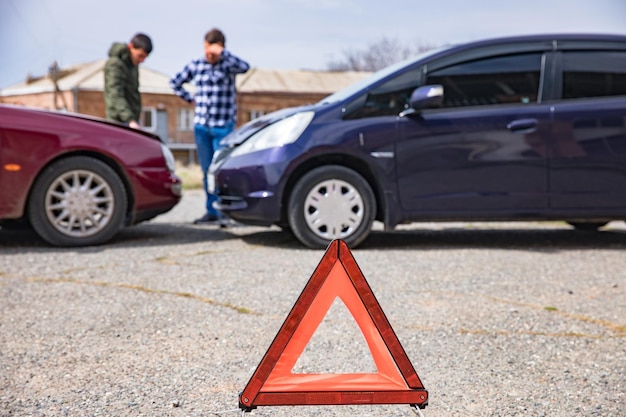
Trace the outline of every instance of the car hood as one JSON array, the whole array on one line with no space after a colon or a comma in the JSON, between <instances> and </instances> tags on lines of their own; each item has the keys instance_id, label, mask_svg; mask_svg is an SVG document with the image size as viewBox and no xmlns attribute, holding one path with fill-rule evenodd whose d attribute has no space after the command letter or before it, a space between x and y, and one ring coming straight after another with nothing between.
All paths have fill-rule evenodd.
<instances>
[{"instance_id":1,"label":"car hood","mask_svg":"<svg viewBox=\"0 0 626 417\"><path fill-rule=\"evenodd\" d=\"M60 115L68 117L88 120L93 122L97 122L103 124L114 126L117 128L128 130L133 132L150 138L165 143L165 141L159 136L151 132L147 131L143 129L135 129L121 123L98 117L84 114L76 113L59 113Z\"/></svg>"},{"instance_id":2,"label":"car hood","mask_svg":"<svg viewBox=\"0 0 626 417\"><path fill-rule=\"evenodd\" d=\"M249 122L236 129L224 138L220 143L223 147L232 147L240 145L242 143L255 133L264 128L280 120L300 112L309 110L316 105L308 105L305 106L286 108L264 115Z\"/></svg>"},{"instance_id":3,"label":"car hood","mask_svg":"<svg viewBox=\"0 0 626 417\"><path fill-rule=\"evenodd\" d=\"M157 135L143 129L135 129L120 123L99 117L80 113L65 112L61 111L26 106L7 104L0 104L0 106L9 109L16 109L21 112L39 113L48 114L53 114L57 117L66 117L72 119L81 119L106 125L113 126L117 128L127 130L158 141L165 143L164 140Z\"/></svg>"}]
</instances>

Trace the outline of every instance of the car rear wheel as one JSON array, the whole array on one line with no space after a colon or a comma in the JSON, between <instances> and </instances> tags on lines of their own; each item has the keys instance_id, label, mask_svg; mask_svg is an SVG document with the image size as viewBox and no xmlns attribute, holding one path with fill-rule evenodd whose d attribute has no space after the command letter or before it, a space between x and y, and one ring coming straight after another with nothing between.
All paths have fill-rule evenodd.
<instances>
[{"instance_id":1,"label":"car rear wheel","mask_svg":"<svg viewBox=\"0 0 626 417\"><path fill-rule=\"evenodd\" d=\"M59 246L80 246L101 244L112 238L123 226L128 203L124 185L115 171L103 162L91 157L77 156L63 159L55 162L43 170L33 186L28 206L28 216L33 229L47 242Z\"/></svg>"},{"instance_id":2,"label":"car rear wheel","mask_svg":"<svg viewBox=\"0 0 626 417\"><path fill-rule=\"evenodd\" d=\"M338 165L330 165L317 168L304 175L296 184L290 197L288 207L288 218L291 229L297 239L307 246L313 248L325 248L333 239L343 239L350 247L356 247L367 237L371 229L376 210L375 198L371 188L365 179L353 170Z\"/></svg>"},{"instance_id":3,"label":"car rear wheel","mask_svg":"<svg viewBox=\"0 0 626 417\"><path fill-rule=\"evenodd\" d=\"M604 226L609 222L566 222L575 228L576 230L587 231L595 231L599 229L599 228Z\"/></svg>"}]
</instances>

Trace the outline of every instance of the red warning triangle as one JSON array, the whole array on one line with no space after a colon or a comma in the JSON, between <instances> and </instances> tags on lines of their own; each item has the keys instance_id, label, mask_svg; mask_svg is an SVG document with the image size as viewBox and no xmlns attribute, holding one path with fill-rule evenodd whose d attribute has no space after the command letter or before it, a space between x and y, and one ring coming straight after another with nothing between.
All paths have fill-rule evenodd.
<instances>
[{"instance_id":1,"label":"red warning triangle","mask_svg":"<svg viewBox=\"0 0 626 417\"><path fill-rule=\"evenodd\" d=\"M239 407L248 411L259 406L302 405L394 404L408 404L422 408L427 404L428 395L397 337L345 242L341 240L334 240L328 247L326 252L245 388L239 396ZM291 371L333 303L338 297L352 314L365 339L377 369L375 373L323 374L295 374Z\"/></svg>"}]
</instances>

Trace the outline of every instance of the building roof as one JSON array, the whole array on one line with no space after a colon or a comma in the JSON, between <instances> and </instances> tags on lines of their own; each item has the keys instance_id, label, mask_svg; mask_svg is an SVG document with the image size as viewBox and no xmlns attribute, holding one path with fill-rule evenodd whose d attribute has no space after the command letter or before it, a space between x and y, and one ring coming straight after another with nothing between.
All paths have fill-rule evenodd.
<instances>
[{"instance_id":1,"label":"building roof","mask_svg":"<svg viewBox=\"0 0 626 417\"><path fill-rule=\"evenodd\" d=\"M80 64L60 69L59 70L58 86L61 91L69 91L76 89L91 91L103 91L104 87L104 77L103 72L106 59ZM23 82L10 86L0 90L0 96L12 96L54 92L55 87L52 78L48 76L27 79ZM139 70L140 84L140 91L147 93L151 93L170 94L172 91L168 84L169 78L168 76L144 66L140 66Z\"/></svg>"},{"instance_id":2,"label":"building roof","mask_svg":"<svg viewBox=\"0 0 626 417\"><path fill-rule=\"evenodd\" d=\"M252 68L250 71L237 77L237 85L238 91L247 93L266 92L309 93L316 93L331 94L368 76L370 72L355 72L351 71L341 72L314 71L300 70L281 70L257 68Z\"/></svg>"},{"instance_id":3,"label":"building roof","mask_svg":"<svg viewBox=\"0 0 626 417\"><path fill-rule=\"evenodd\" d=\"M334 72L295 70L282 70L253 68L246 73L237 76L237 87L239 92L246 93L272 92L293 93L312 93L329 94L360 80L370 74L366 72ZM93 91L103 91L104 85L103 71L106 59L70 66L59 70L58 86L61 91L70 91L75 89ZM25 81L0 90L0 97L4 97L54 92L55 88L50 75L36 78L30 78ZM143 65L139 67L140 89L141 93L168 94L174 94L169 86L170 76L154 70ZM188 86L189 90L193 92L193 86Z\"/></svg>"}]
</instances>

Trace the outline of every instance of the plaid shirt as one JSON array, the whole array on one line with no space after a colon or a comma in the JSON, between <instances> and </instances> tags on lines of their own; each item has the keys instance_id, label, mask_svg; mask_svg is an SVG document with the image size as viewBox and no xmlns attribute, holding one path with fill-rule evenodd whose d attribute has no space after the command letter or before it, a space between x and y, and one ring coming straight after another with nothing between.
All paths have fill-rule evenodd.
<instances>
[{"instance_id":1,"label":"plaid shirt","mask_svg":"<svg viewBox=\"0 0 626 417\"><path fill-rule=\"evenodd\" d=\"M224 49L220 61L216 64L210 64L204 57L190 62L170 80L170 85L176 94L189 102L195 101L195 110L194 123L211 127L222 126L235 121L237 108L236 103L236 92L235 75L241 73L245 73L249 68L249 64ZM183 84L193 81L196 87L195 97L183 88Z\"/></svg>"}]
</instances>

